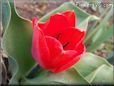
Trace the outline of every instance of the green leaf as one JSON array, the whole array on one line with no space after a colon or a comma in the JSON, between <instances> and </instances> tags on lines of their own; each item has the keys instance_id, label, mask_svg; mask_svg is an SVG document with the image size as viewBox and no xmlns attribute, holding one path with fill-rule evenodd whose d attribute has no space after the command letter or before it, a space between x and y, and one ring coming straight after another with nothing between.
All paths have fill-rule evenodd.
<instances>
[{"instance_id":1,"label":"green leaf","mask_svg":"<svg viewBox=\"0 0 114 86\"><path fill-rule=\"evenodd\" d=\"M95 84L114 84L113 74L114 72L113 67L114 66L110 67L104 64L102 65L94 71L87 76L86 77L86 78L90 83Z\"/></svg>"},{"instance_id":2,"label":"green leaf","mask_svg":"<svg viewBox=\"0 0 114 86\"><path fill-rule=\"evenodd\" d=\"M0 13L2 15L2 25L4 30L8 27L10 21L10 18L11 18L11 10L10 10L11 9L8 0L1 0L0 3L2 3L2 4L0 4L0 5L2 5L2 11L0 11L0 12L2 12L2 13ZM0 7L1 7L1 6Z\"/></svg>"},{"instance_id":3,"label":"green leaf","mask_svg":"<svg viewBox=\"0 0 114 86\"><path fill-rule=\"evenodd\" d=\"M74 66L79 73L83 75L82 76L86 77L88 75L92 72L94 71L99 67L104 64L110 67L112 65L108 63L106 59L103 58L90 53L86 53L76 65Z\"/></svg>"},{"instance_id":4,"label":"green leaf","mask_svg":"<svg viewBox=\"0 0 114 86\"><path fill-rule=\"evenodd\" d=\"M105 27L104 28L100 28L99 31L97 32L97 35L93 37L92 41L93 40L93 42L91 44L88 48L87 50L90 52L90 51L94 51L102 43L105 42L106 40L109 39L111 36L113 36L113 25L111 25L109 28L105 29ZM106 31L105 31L106 30Z\"/></svg>"},{"instance_id":5,"label":"green leaf","mask_svg":"<svg viewBox=\"0 0 114 86\"><path fill-rule=\"evenodd\" d=\"M110 64L109 64L107 60L103 58L90 53L86 53L81 59L74 67L89 83L94 84L110 84L114 83L113 76L113 71L114 73L113 66Z\"/></svg>"},{"instance_id":6,"label":"green leaf","mask_svg":"<svg viewBox=\"0 0 114 86\"><path fill-rule=\"evenodd\" d=\"M11 11L12 15L11 13L11 18L8 28L7 27L3 35L2 47L7 54L8 56L13 57L16 61L19 67L19 69L16 75L15 74L16 80L20 80L22 76L23 78L26 73L35 63L32 58L31 51L32 34L32 30L31 21L25 19L19 16L13 3L13 0L10 0Z\"/></svg>"},{"instance_id":7,"label":"green leaf","mask_svg":"<svg viewBox=\"0 0 114 86\"><path fill-rule=\"evenodd\" d=\"M108 62L114 65L114 52L112 50L111 54L110 52L107 58Z\"/></svg>"},{"instance_id":8,"label":"green leaf","mask_svg":"<svg viewBox=\"0 0 114 86\"><path fill-rule=\"evenodd\" d=\"M99 45L105 41L110 37L113 35L113 25L109 25L109 23L108 22L113 13L113 7L108 7L104 12L102 16L101 15L101 20L96 22L96 25L95 26L90 29L92 30L89 30L87 35L86 36L85 40L84 40L86 45L89 45L87 49L88 52L91 52L95 50Z\"/></svg>"},{"instance_id":9,"label":"green leaf","mask_svg":"<svg viewBox=\"0 0 114 86\"><path fill-rule=\"evenodd\" d=\"M81 29L86 31L88 27L88 23L91 19L91 21L95 20L99 20L99 18L97 16L92 15L88 16L84 21L83 19L83 23L82 21L78 26L80 29L81 27Z\"/></svg>"},{"instance_id":10,"label":"green leaf","mask_svg":"<svg viewBox=\"0 0 114 86\"><path fill-rule=\"evenodd\" d=\"M16 83L16 79L14 78L16 74L17 73L19 68L18 69L18 65L15 59L11 57L8 57L9 67L9 71L11 72L12 76L12 77L9 81L9 85L11 83L12 84Z\"/></svg>"},{"instance_id":11,"label":"green leaf","mask_svg":"<svg viewBox=\"0 0 114 86\"><path fill-rule=\"evenodd\" d=\"M43 85L47 84L45 85L56 84L70 85L75 84L76 86L76 84L80 85L78 84L88 84L88 82L81 76L80 75L74 68L72 68L68 70L60 73L55 74L50 72L46 72L42 73L42 76L37 76L36 78L32 79L26 79L26 82L23 84L29 84L36 85L41 84L39 85L43 84Z\"/></svg>"},{"instance_id":12,"label":"green leaf","mask_svg":"<svg viewBox=\"0 0 114 86\"><path fill-rule=\"evenodd\" d=\"M49 13L43 17L38 21L43 22L44 22L53 14L57 13L58 12L62 12L68 10L74 10L75 14L76 12L77 18L77 25L79 25L83 20L87 18L90 14L89 14L85 12L74 4L73 2L66 2L59 7Z\"/></svg>"}]
</instances>

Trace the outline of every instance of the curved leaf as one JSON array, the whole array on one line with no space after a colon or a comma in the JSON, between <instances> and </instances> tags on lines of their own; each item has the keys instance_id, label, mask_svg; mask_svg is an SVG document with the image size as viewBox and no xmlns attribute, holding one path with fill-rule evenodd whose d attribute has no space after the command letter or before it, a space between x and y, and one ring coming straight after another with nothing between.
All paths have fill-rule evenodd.
<instances>
[{"instance_id":1,"label":"curved leaf","mask_svg":"<svg viewBox=\"0 0 114 86\"><path fill-rule=\"evenodd\" d=\"M35 85L39 85L37 84L43 85L41 84L45 85L58 84L68 85L72 85L75 84L73 85L79 84L77 85L82 84L88 84L88 82L81 76L80 75L74 68L72 68L68 70L60 73L54 74L49 72L45 72L41 75L43 76L37 76L36 78L32 79L27 79L25 84L29 84L30 86L30 84Z\"/></svg>"},{"instance_id":2,"label":"curved leaf","mask_svg":"<svg viewBox=\"0 0 114 86\"><path fill-rule=\"evenodd\" d=\"M70 2L65 2L65 3L61 5L61 6L50 12L39 20L41 22L45 22L50 16L50 15L54 14L58 12L62 12L66 10L74 10L75 14L76 12L77 18L77 25L78 25L86 18L90 15L91 14L89 14L85 12L81 9L74 4L76 3Z\"/></svg>"},{"instance_id":3,"label":"curved leaf","mask_svg":"<svg viewBox=\"0 0 114 86\"><path fill-rule=\"evenodd\" d=\"M0 11L1 12L3 13L0 13L2 16L2 24L4 31L8 26L10 21L11 15L11 10L8 0L2 0L0 1L2 4L1 3L2 7L2 11Z\"/></svg>"},{"instance_id":4,"label":"curved leaf","mask_svg":"<svg viewBox=\"0 0 114 86\"><path fill-rule=\"evenodd\" d=\"M90 83L95 84L114 84L113 74L114 72L113 67L109 67L109 66L102 64L104 65L102 65L97 69L87 76L85 77Z\"/></svg>"},{"instance_id":5,"label":"curved leaf","mask_svg":"<svg viewBox=\"0 0 114 86\"><path fill-rule=\"evenodd\" d=\"M89 46L87 50L90 52L90 51L94 51L100 44L104 42L112 36L113 36L113 25L111 25L107 30L106 25L104 28L100 28L98 32L97 30L97 34L98 35L94 36L92 40L93 40L93 41L90 46ZM95 40L95 38L96 36L97 40ZM102 27L103 27L103 26L102 25Z\"/></svg>"},{"instance_id":6,"label":"curved leaf","mask_svg":"<svg viewBox=\"0 0 114 86\"><path fill-rule=\"evenodd\" d=\"M108 62L112 64L113 66L114 64L114 52L112 50L111 54L110 52L107 58Z\"/></svg>"},{"instance_id":7,"label":"curved leaf","mask_svg":"<svg viewBox=\"0 0 114 86\"><path fill-rule=\"evenodd\" d=\"M79 72L85 77L92 72L102 65L105 64L108 66L110 66L112 65L105 60L107 59L103 59L103 58L90 53L86 53L76 65L74 66L78 72Z\"/></svg>"},{"instance_id":8,"label":"curved leaf","mask_svg":"<svg viewBox=\"0 0 114 86\"><path fill-rule=\"evenodd\" d=\"M18 65L15 59L11 57L8 57L9 65L9 71L11 72L12 76L12 77L9 81L9 85L11 83L12 84L17 83L17 80L14 78L16 74L17 73L19 68L18 69Z\"/></svg>"},{"instance_id":9,"label":"curved leaf","mask_svg":"<svg viewBox=\"0 0 114 86\"><path fill-rule=\"evenodd\" d=\"M86 31L88 27L88 22L91 20L99 20L99 18L97 16L92 15L88 16L85 20L84 18L83 22L82 22L78 25L79 29L80 27L81 29Z\"/></svg>"},{"instance_id":10,"label":"curved leaf","mask_svg":"<svg viewBox=\"0 0 114 86\"><path fill-rule=\"evenodd\" d=\"M32 29L31 22L28 20L26 20L18 15L16 11L15 7L13 3L13 0L10 0L11 12L11 18L8 28L7 27L3 35L2 47L7 54L8 55L11 57L13 57L16 61L19 67L19 69L16 75L17 80L18 80L25 75L28 70L34 65L34 62L32 58L31 51L32 34Z\"/></svg>"},{"instance_id":11,"label":"curved leaf","mask_svg":"<svg viewBox=\"0 0 114 86\"><path fill-rule=\"evenodd\" d=\"M103 84L110 83L110 85L113 81L113 76L112 75L114 71L111 69L113 69L111 64L109 64L107 60L103 58L90 53L86 53L81 59L74 67L84 78L85 76L86 81L87 79L89 83L94 83L95 84L100 83L98 84L103 83ZM106 82L106 77L109 78ZM104 65L106 66L104 68L103 64ZM105 69L110 69L108 70ZM104 80L103 78L104 76ZM102 67L103 66L103 69Z\"/></svg>"},{"instance_id":12,"label":"curved leaf","mask_svg":"<svg viewBox=\"0 0 114 86\"><path fill-rule=\"evenodd\" d=\"M104 10L103 14L102 12L101 20L96 22L96 24L89 30L87 35L86 36L85 40L84 40L86 45L89 45L87 49L88 52L91 52L95 50L98 46L101 46L99 45L108 39L113 35L113 25L108 23L110 22L109 21L111 17L113 14L113 7L110 7L110 6L105 10Z\"/></svg>"}]
</instances>

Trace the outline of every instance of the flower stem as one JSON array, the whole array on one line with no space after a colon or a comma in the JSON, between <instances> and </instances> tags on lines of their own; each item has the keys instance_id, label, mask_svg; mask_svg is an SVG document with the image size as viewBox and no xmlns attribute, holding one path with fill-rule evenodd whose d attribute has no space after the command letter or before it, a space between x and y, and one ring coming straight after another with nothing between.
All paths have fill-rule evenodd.
<instances>
[{"instance_id":1,"label":"flower stem","mask_svg":"<svg viewBox=\"0 0 114 86\"><path fill-rule=\"evenodd\" d=\"M39 75L44 71L46 71L39 66L40 65L35 64L31 70L27 73L26 78L30 79L34 78L34 77Z\"/></svg>"}]
</instances>

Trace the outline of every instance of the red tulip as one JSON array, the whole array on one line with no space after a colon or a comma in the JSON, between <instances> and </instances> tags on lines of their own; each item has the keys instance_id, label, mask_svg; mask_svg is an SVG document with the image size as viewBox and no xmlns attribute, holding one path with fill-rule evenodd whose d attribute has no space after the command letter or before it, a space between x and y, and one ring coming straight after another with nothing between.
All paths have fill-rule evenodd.
<instances>
[{"instance_id":1,"label":"red tulip","mask_svg":"<svg viewBox=\"0 0 114 86\"><path fill-rule=\"evenodd\" d=\"M81 56L82 56L85 51L85 47L83 43L84 37L86 32L82 31L75 26L76 22L75 20L76 18L76 13L75 15L74 11L66 11L64 12L55 14L51 16L47 22L37 22L37 18L33 18L33 31L32 48L32 54L37 63L43 68L51 71L55 73L57 73L63 71L67 69L79 61Z\"/></svg>"}]
</instances>

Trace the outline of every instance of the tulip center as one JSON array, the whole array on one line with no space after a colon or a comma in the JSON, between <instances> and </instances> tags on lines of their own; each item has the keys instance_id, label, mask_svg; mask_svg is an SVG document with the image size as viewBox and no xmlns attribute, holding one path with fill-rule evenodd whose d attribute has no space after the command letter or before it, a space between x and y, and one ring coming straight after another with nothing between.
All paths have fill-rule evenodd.
<instances>
[{"instance_id":1,"label":"tulip center","mask_svg":"<svg viewBox=\"0 0 114 86\"><path fill-rule=\"evenodd\" d=\"M69 45L69 42L67 42L63 45L63 49L64 48Z\"/></svg>"},{"instance_id":2,"label":"tulip center","mask_svg":"<svg viewBox=\"0 0 114 86\"><path fill-rule=\"evenodd\" d=\"M59 33L56 38L58 40L59 40L61 33Z\"/></svg>"},{"instance_id":3,"label":"tulip center","mask_svg":"<svg viewBox=\"0 0 114 86\"><path fill-rule=\"evenodd\" d=\"M63 44L60 40L60 38L62 35L60 32L57 36L56 38L55 36L56 39L62 43L63 47L64 50L65 48L71 43L67 41Z\"/></svg>"}]
</instances>

